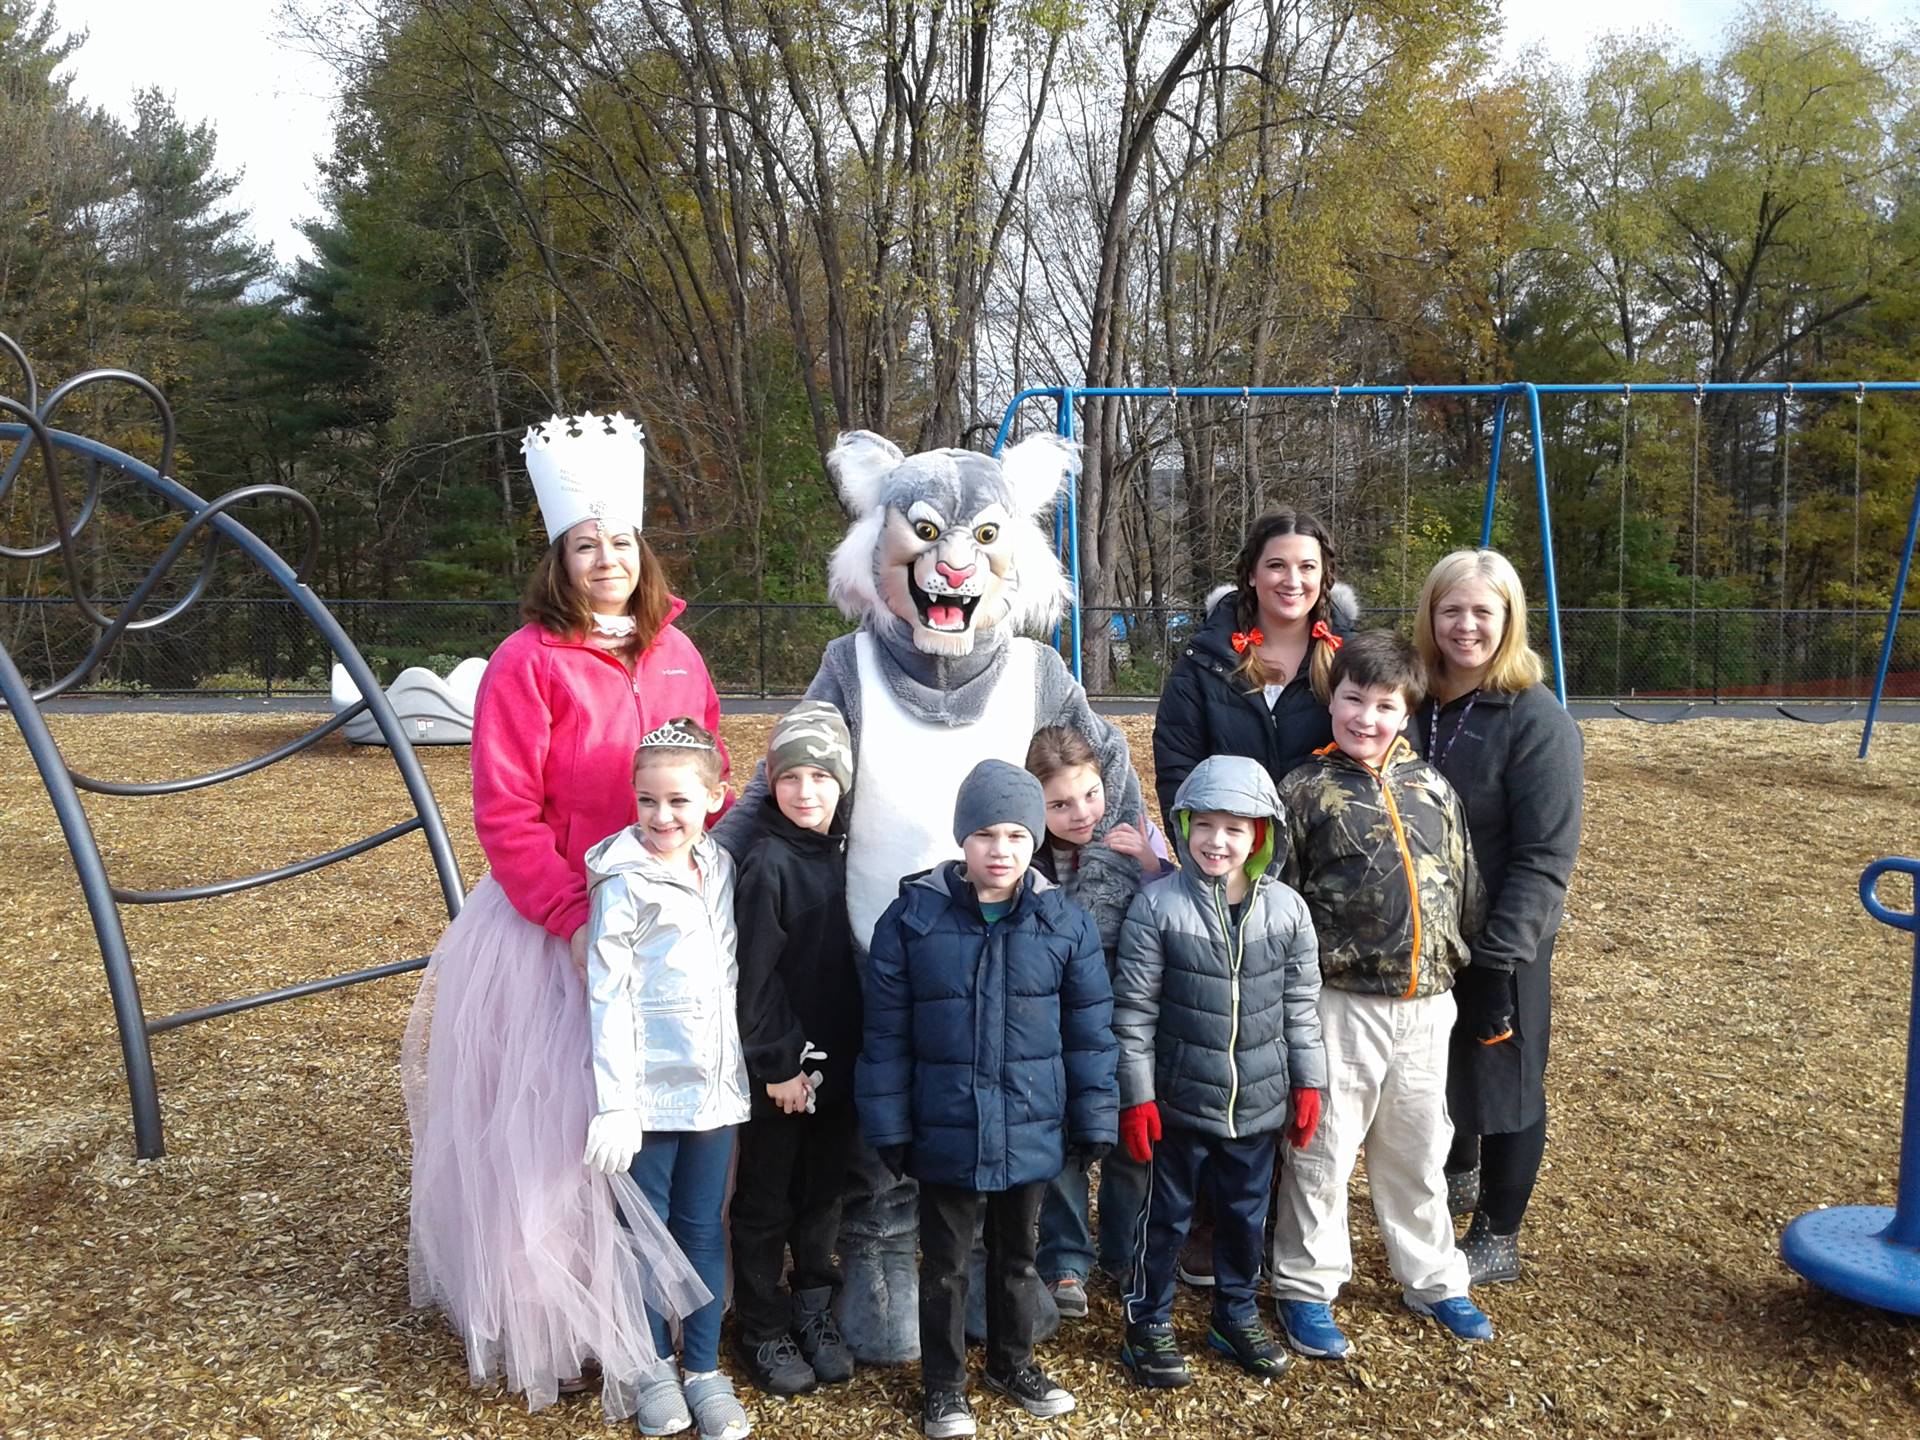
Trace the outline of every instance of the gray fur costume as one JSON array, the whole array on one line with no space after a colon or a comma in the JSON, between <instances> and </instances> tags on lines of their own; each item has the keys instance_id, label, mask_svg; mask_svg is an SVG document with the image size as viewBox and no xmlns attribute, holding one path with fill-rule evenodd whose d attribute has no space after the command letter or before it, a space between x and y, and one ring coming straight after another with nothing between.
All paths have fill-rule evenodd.
<instances>
[{"instance_id":1,"label":"gray fur costume","mask_svg":"<svg viewBox=\"0 0 1920 1440\"><path fill-rule=\"evenodd\" d=\"M828 461L854 523L833 557L829 593L861 627L829 643L806 696L835 704L845 717L856 758L853 790L847 799L849 912L862 960L877 917L897 892L899 879L959 854L951 838L953 791L973 764L991 757L1022 765L1033 733L1046 726L1067 725L1085 736L1096 754L1110 803L1104 821L1081 858L1108 886L1138 887L1138 865L1100 842L1113 824L1143 825L1144 803L1124 736L1098 715L1056 651L1015 634L1052 625L1069 590L1039 517L1049 513L1077 451L1054 436L1036 436L1010 449L1002 460L964 450L940 450L908 457L876 434L842 435ZM839 1242L846 1275L835 1307L847 1342L865 1363L900 1364L918 1358L917 1191L912 1181L894 1181L870 1149L857 1147ZM737 858L752 843L768 785L762 764L714 834Z\"/></svg>"}]
</instances>

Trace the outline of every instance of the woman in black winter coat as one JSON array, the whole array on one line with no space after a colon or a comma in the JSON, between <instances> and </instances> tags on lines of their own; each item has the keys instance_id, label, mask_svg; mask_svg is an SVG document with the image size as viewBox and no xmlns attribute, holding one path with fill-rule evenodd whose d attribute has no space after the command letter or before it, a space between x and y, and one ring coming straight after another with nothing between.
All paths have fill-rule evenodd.
<instances>
[{"instance_id":1,"label":"woman in black winter coat","mask_svg":"<svg viewBox=\"0 0 1920 1440\"><path fill-rule=\"evenodd\" d=\"M1542 661L1527 645L1525 595L1512 565L1496 551L1463 549L1440 560L1424 584L1415 619L1416 643L1428 667L1431 695L1408 727L1416 744L1466 801L1469 832L1489 902L1487 922L1472 943L1472 962L1456 979L1458 1013L1449 1066L1449 1106L1457 1137L1447 1163L1450 1203L1456 1213L1474 1212L1463 1246L1473 1284L1515 1280L1519 1274L1518 1232L1543 1159L1546 1136L1545 1076L1550 1032L1550 963L1580 836L1583 776L1582 743L1577 726L1542 680Z\"/></svg>"},{"instance_id":2,"label":"woman in black winter coat","mask_svg":"<svg viewBox=\"0 0 1920 1440\"><path fill-rule=\"evenodd\" d=\"M1261 517L1250 531L1235 563L1235 587L1212 598L1207 616L1175 662L1157 706L1153 742L1157 791L1163 817L1169 813L1180 784L1200 761L1217 754L1243 755L1262 763L1275 783L1333 738L1327 709L1331 658L1354 615L1350 590L1336 585L1337 559L1331 536L1314 516L1284 507Z\"/></svg>"}]
</instances>

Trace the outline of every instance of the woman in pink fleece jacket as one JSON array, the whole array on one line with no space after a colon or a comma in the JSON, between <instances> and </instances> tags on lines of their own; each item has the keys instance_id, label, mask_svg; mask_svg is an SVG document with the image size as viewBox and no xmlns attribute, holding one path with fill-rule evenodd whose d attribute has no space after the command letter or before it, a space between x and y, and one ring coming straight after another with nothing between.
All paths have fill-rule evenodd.
<instances>
[{"instance_id":1,"label":"woman in pink fleece jacket","mask_svg":"<svg viewBox=\"0 0 1920 1440\"><path fill-rule=\"evenodd\" d=\"M601 1367L603 1408L611 1420L631 1415L637 1391L657 1365L644 1306L685 1315L708 1295L628 1177L604 1178L582 1163L585 1132L595 1106L583 948L589 907L584 852L637 819L630 769L641 736L683 714L717 730L720 705L701 654L672 622L683 610L639 532L639 463L630 474L544 487L534 447L539 428L529 434L529 463L553 540L532 576L522 610L528 622L493 653L477 699L472 756L476 832L491 868L434 950L407 1032L401 1064L414 1143L409 1261L413 1303L441 1307L465 1342L473 1383L503 1380L537 1410L577 1383L588 1363ZM593 427L579 446L612 438ZM579 427L593 416L551 423Z\"/></svg>"}]
</instances>

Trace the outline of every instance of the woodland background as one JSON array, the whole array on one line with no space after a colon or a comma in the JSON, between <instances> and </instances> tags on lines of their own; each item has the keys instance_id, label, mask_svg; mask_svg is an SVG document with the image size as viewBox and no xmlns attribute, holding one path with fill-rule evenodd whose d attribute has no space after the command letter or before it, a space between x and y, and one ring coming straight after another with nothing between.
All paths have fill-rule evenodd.
<instances>
[{"instance_id":1,"label":"woodland background","mask_svg":"<svg viewBox=\"0 0 1920 1440\"><path fill-rule=\"evenodd\" d=\"M907 447L990 444L1003 406L1024 385L1908 379L1920 283L1920 126L1912 45L1791 2L1743 9L1706 58L1655 32L1608 39L1577 69L1493 60L1500 16L1493 0L837 0L299 0L282 14L290 39L329 58L343 93L315 259L281 273L228 206L210 132L149 91L129 128L75 100L63 75L75 43L50 5L0 0L0 324L53 380L99 364L136 369L164 388L180 417L175 473L203 496L266 480L298 487L323 516L314 587L329 598L477 600L513 596L543 537L518 455L519 431L554 410L624 408L649 431L649 536L691 601L817 602L843 519L820 462L838 429L872 427ZM1563 605L1885 609L1920 445L1919 400L1614 398L1549 403L1547 444ZM1485 404L1090 402L1083 411L1082 550L1089 607L1186 605L1226 574L1248 517L1286 499L1334 520L1344 569L1374 606L1396 607L1435 555L1475 536L1492 420ZM164 544L175 522L128 505L88 532L103 593ZM139 406L90 394L59 420L150 459L159 437ZM1525 427L1517 427L1495 541L1537 566ZM44 485L16 484L0 507L0 538L45 535ZM0 561L0 595L58 592L57 562ZM288 516L263 510L249 523L291 544ZM1093 631L1089 678L1114 661Z\"/></svg>"}]
</instances>

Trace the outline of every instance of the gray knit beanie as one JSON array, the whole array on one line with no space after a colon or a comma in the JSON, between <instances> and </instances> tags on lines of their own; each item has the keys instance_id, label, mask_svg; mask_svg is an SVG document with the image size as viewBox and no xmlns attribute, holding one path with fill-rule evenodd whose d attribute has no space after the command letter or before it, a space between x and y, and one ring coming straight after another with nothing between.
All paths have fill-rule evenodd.
<instances>
[{"instance_id":1,"label":"gray knit beanie","mask_svg":"<svg viewBox=\"0 0 1920 1440\"><path fill-rule=\"evenodd\" d=\"M853 757L849 732L840 710L828 701L804 701L779 719L772 732L767 755L766 773L769 784L789 769L804 765L816 766L832 775L845 793L853 787Z\"/></svg>"},{"instance_id":2,"label":"gray knit beanie","mask_svg":"<svg viewBox=\"0 0 1920 1440\"><path fill-rule=\"evenodd\" d=\"M1007 822L1025 827L1038 845L1045 833L1045 800L1041 782L1023 768L1002 760L990 759L980 762L962 782L957 793L954 818L954 838L958 844L977 831Z\"/></svg>"}]
</instances>

